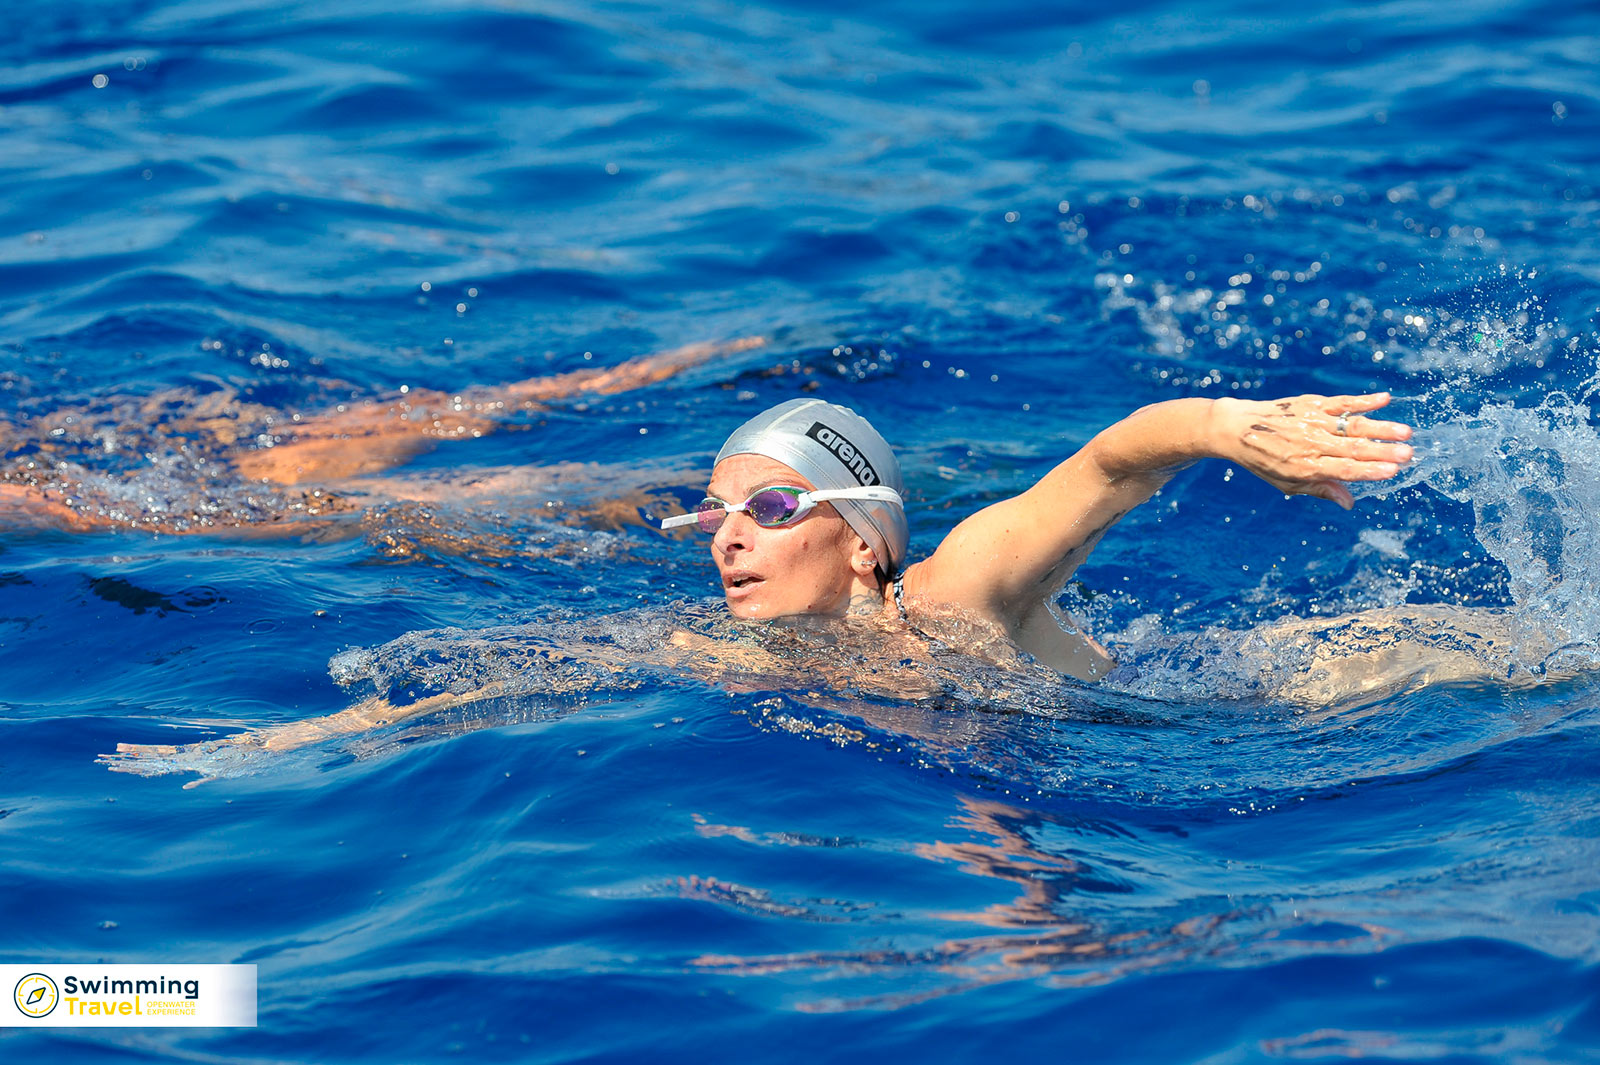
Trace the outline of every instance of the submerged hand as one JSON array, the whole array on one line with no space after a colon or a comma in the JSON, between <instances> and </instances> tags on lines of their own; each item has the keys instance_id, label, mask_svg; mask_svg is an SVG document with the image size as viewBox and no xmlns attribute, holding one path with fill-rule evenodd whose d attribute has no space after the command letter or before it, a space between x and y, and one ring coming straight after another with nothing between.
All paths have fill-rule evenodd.
<instances>
[{"instance_id":1,"label":"submerged hand","mask_svg":"<svg viewBox=\"0 0 1600 1065\"><path fill-rule=\"evenodd\" d=\"M1349 510L1354 499L1343 483L1392 479L1411 458L1414 450L1404 442L1413 434L1410 426L1366 416L1391 402L1389 392L1356 396L1306 395L1271 401L1219 400L1213 405L1209 431L1216 456L1236 462L1286 494L1305 494L1327 499Z\"/></svg>"}]
</instances>

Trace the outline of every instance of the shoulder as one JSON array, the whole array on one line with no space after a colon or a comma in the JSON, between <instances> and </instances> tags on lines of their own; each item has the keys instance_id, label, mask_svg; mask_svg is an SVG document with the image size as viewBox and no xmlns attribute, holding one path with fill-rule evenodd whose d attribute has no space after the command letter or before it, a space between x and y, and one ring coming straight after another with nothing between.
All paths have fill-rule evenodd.
<instances>
[{"instance_id":1,"label":"shoulder","mask_svg":"<svg viewBox=\"0 0 1600 1065\"><path fill-rule=\"evenodd\" d=\"M888 591L889 611L904 620L915 620L916 615L947 614L953 611L976 617L991 617L990 602L991 588L987 587L981 572L969 565L961 565L958 556L942 547L934 555L907 568L891 585Z\"/></svg>"}]
</instances>

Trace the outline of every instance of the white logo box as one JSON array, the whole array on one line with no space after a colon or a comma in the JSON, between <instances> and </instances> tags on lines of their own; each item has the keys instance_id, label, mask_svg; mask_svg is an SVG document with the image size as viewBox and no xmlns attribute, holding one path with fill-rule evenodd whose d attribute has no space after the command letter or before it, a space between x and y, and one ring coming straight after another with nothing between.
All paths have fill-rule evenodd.
<instances>
[{"instance_id":1,"label":"white logo box","mask_svg":"<svg viewBox=\"0 0 1600 1065\"><path fill-rule=\"evenodd\" d=\"M255 1027L257 1011L256 965L47 963L0 964L0 1026L19 1027Z\"/></svg>"}]
</instances>

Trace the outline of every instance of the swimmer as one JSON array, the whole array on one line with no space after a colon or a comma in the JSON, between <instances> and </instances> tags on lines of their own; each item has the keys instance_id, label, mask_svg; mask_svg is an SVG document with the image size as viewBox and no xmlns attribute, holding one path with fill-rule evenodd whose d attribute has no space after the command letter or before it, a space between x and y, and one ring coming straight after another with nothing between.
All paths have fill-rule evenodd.
<instances>
[{"instance_id":1,"label":"swimmer","mask_svg":"<svg viewBox=\"0 0 1600 1065\"><path fill-rule=\"evenodd\" d=\"M1039 662L1086 681L1103 677L1114 664L1107 653L1063 614L1054 602L1068 580L1112 527L1184 467L1206 457L1234 462L1285 493L1317 496L1349 509L1354 501L1344 483L1392 479L1412 457L1410 426L1369 416L1390 402L1388 392L1356 396L1307 395L1271 401L1179 399L1146 406L1103 431L1023 494L989 506L958 523L929 558L906 566L908 535L900 467L886 440L856 412L818 399L789 400L750 419L732 434L716 458L706 498L693 514L667 518L662 527L696 526L707 535L729 611L741 618L770 619L796 615L877 616L933 632L955 624L1026 651Z\"/></svg>"},{"instance_id":2,"label":"swimmer","mask_svg":"<svg viewBox=\"0 0 1600 1065\"><path fill-rule=\"evenodd\" d=\"M691 672L737 691L749 676L804 676L917 700L942 691L919 632L963 653L1025 671L1032 668L1019 649L1044 666L1087 681L1102 678L1113 664L1108 654L1061 613L1053 600L1111 527L1188 464L1208 456L1231 460L1287 494L1310 494L1349 508L1354 502L1343 482L1391 479L1411 457L1409 426L1367 416L1390 402L1388 393L1344 397L1304 396L1274 401L1181 399L1148 406L1111 426L1021 495L989 506L959 523L928 559L907 566L908 533L899 465L886 440L863 418L846 408L815 399L790 400L758 415L736 430L717 455L707 496L693 513L665 519L667 530L692 524L708 535L729 612L737 618L765 620L809 616L846 618L883 644L882 669L853 670L849 655L800 664L758 646L718 640L681 626L652 651L595 645L547 647L529 661L581 661L588 671L621 675L641 664ZM287 750L521 690L522 685L495 679L475 690L446 691L397 706L380 693L334 715L256 729L184 746L121 743L101 761L122 772L218 771L239 753ZM593 683L580 671L552 675L550 683Z\"/></svg>"}]
</instances>

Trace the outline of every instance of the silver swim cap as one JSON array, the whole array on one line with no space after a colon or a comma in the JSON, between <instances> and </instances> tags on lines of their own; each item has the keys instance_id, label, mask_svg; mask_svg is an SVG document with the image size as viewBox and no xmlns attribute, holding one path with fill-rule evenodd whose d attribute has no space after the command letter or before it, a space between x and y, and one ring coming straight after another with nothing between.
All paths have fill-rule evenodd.
<instances>
[{"instance_id":1,"label":"silver swim cap","mask_svg":"<svg viewBox=\"0 0 1600 1065\"><path fill-rule=\"evenodd\" d=\"M740 426L729 438L717 455L716 462L741 454L761 455L789 466L819 489L839 489L865 485L885 485L904 495L901 469L888 443L864 418L847 408L819 399L794 399L768 409ZM852 529L873 548L881 568L890 576L897 572L904 562L908 541L908 530L903 507L890 502L867 500L835 500L832 504Z\"/></svg>"}]
</instances>

